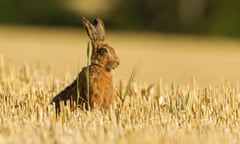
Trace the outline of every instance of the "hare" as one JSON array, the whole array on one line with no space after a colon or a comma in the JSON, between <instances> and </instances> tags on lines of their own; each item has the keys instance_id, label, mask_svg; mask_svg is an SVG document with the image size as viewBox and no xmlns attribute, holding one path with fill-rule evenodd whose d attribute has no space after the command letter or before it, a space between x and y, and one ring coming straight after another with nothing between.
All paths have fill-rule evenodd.
<instances>
[{"instance_id":1,"label":"hare","mask_svg":"<svg viewBox=\"0 0 240 144\"><path fill-rule=\"evenodd\" d=\"M76 103L77 106L84 108L83 105L87 109L93 109L97 108L99 109L106 110L110 108L113 103L115 93L114 88L113 75L112 71L118 67L120 63L119 59L114 49L110 46L104 42L105 38L105 30L104 25L102 20L98 18L94 20L94 23L92 24L84 17L82 17L81 20L90 40L91 40L92 48L91 62L89 66L83 67L81 71L78 75L76 79L67 87L52 99L51 104L55 103L56 114L60 112L60 101L62 101L66 104L67 100L70 100L70 104ZM89 73L89 78L87 83L87 75L86 77L87 70ZM89 83L89 92L87 89L88 85L86 84Z\"/></svg>"}]
</instances>

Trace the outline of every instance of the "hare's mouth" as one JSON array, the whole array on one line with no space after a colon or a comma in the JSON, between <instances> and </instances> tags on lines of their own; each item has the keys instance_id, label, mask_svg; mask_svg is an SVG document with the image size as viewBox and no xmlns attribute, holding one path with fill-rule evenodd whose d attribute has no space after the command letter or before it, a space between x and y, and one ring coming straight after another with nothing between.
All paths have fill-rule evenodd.
<instances>
[{"instance_id":1,"label":"hare's mouth","mask_svg":"<svg viewBox=\"0 0 240 144\"><path fill-rule=\"evenodd\" d=\"M119 65L120 64L119 61L114 61L116 62L112 62L106 65L106 69L108 70L112 70L117 68Z\"/></svg>"}]
</instances>

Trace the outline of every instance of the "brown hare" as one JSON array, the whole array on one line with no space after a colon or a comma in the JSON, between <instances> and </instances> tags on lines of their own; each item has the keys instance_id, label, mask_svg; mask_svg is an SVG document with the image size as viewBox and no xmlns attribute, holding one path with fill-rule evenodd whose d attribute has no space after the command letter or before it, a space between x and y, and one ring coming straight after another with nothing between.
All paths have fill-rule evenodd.
<instances>
[{"instance_id":1,"label":"brown hare","mask_svg":"<svg viewBox=\"0 0 240 144\"><path fill-rule=\"evenodd\" d=\"M113 76L112 71L119 66L120 61L114 49L110 46L104 42L105 36L105 30L104 25L102 20L98 18L94 20L94 23L92 24L84 17L82 17L81 20L86 31L91 41L92 45L92 50L91 61L90 66L83 67L77 78L67 87L52 99L51 104L55 103L56 113L60 113L60 101L64 101L65 105L68 100L70 100L70 104L76 103L76 105L82 108L84 105L86 109L92 108L91 109L97 108L102 110L106 110L110 108L113 103L115 94L114 87ZM89 92L88 89L86 73L88 68L89 74ZM79 90L79 95L78 93Z\"/></svg>"}]
</instances>

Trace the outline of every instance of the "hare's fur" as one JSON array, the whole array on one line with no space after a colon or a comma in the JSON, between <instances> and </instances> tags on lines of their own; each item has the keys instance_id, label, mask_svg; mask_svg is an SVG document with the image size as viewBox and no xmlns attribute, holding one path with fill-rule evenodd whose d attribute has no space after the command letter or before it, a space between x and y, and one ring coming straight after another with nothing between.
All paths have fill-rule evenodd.
<instances>
[{"instance_id":1,"label":"hare's fur","mask_svg":"<svg viewBox=\"0 0 240 144\"><path fill-rule=\"evenodd\" d=\"M78 75L78 77L66 88L53 98L51 103L55 103L56 112L59 113L60 111L60 101L64 101L65 104L69 99L71 105L74 101L81 109L85 104L85 108L88 109L88 103L91 109L99 108L100 109L105 110L110 108L114 101L114 94L115 96L112 70L118 67L119 63L119 59L116 54L114 49L104 42L105 36L105 29L103 23L101 19L95 19L92 25L86 18L82 17L82 22L91 41L92 45L92 49L91 62L90 66L84 67ZM86 78L87 68L89 72L89 98L88 100L87 81L87 76ZM80 95L78 98L78 91Z\"/></svg>"}]
</instances>

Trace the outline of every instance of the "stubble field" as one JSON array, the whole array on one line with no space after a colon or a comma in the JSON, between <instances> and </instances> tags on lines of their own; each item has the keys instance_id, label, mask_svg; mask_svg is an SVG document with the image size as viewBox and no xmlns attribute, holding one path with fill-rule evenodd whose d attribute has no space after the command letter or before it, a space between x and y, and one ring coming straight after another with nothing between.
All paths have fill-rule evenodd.
<instances>
[{"instance_id":1,"label":"stubble field","mask_svg":"<svg viewBox=\"0 0 240 144\"><path fill-rule=\"evenodd\" d=\"M116 97L115 104L108 113L102 113L98 111L88 112L80 110L72 111L67 107L62 107L63 112L57 119L55 115L54 106L48 104L54 95L55 95L73 80L81 67L86 65L86 47L88 40L84 31L80 29L21 28L13 27L0 27L0 34L0 143L129 143L183 143L232 143L236 144L240 142L240 104L239 83L240 43L238 39L234 40L219 38L201 38L189 36L162 35L151 33L137 33L111 32L107 37L107 41L116 49L121 61L120 67L115 71L116 81L116 91L120 96ZM136 77L130 88L130 92L123 104L120 98L125 90L127 81L134 67L139 63Z\"/></svg>"}]
</instances>

